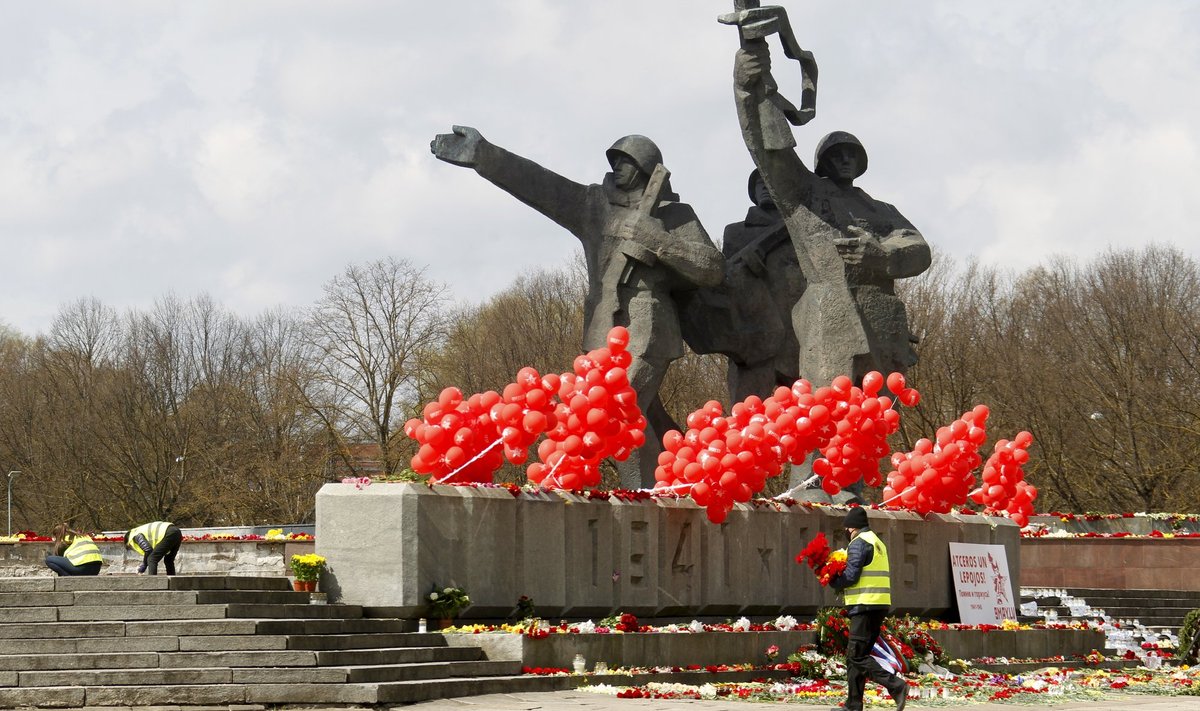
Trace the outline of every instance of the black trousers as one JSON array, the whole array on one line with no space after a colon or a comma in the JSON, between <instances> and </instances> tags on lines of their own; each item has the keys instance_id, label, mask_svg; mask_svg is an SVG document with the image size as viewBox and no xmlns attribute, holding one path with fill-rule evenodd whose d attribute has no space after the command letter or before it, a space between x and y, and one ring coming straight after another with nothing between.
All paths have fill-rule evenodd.
<instances>
[{"instance_id":1,"label":"black trousers","mask_svg":"<svg viewBox=\"0 0 1200 711\"><path fill-rule=\"evenodd\" d=\"M98 575L102 566L102 562L96 561L85 563L78 566L71 563L70 560L63 556L48 555L45 559L46 565L55 573L59 576L87 576Z\"/></svg>"},{"instance_id":2,"label":"black trousers","mask_svg":"<svg viewBox=\"0 0 1200 711\"><path fill-rule=\"evenodd\" d=\"M157 575L157 569L160 559L164 565L167 575L176 575L174 561L182 542L182 532L176 525L171 525L166 529L163 539L152 549L147 562L147 571L149 575Z\"/></svg>"},{"instance_id":3,"label":"black trousers","mask_svg":"<svg viewBox=\"0 0 1200 711\"><path fill-rule=\"evenodd\" d=\"M846 711L859 711L863 709L865 684L868 679L886 688L894 699L899 693L907 693L907 682L901 677L884 670L871 655L872 649L879 638L883 622L887 612L883 609L860 612L850 616L849 639L846 656L847 666L847 700L845 704Z\"/></svg>"}]
</instances>

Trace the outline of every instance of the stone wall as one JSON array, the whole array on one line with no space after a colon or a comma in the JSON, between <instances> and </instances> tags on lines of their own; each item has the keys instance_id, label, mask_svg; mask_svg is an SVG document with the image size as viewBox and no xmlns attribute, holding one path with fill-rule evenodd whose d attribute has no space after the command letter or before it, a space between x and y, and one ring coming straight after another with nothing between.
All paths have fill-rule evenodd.
<instances>
[{"instance_id":1,"label":"stone wall","mask_svg":"<svg viewBox=\"0 0 1200 711\"><path fill-rule=\"evenodd\" d=\"M312 553L314 545L312 541L184 541L176 559L176 569L179 574L258 575L289 575L290 555ZM44 563L44 557L50 553L52 542L23 542L0 545L0 577L24 577L53 575ZM101 575L135 573L143 559L120 542L97 542L104 560Z\"/></svg>"},{"instance_id":2,"label":"stone wall","mask_svg":"<svg viewBox=\"0 0 1200 711\"><path fill-rule=\"evenodd\" d=\"M843 508L737 505L724 524L714 526L691 500L655 499L645 501L597 500L562 492L522 493L516 498L507 489L376 483L360 489L348 484L325 484L316 500L316 552L329 559L322 585L333 600L370 607L402 617L426 616L425 598L435 586L460 585L473 598L464 618L495 618L510 615L520 595L531 596L540 615L555 618L598 618L621 610L645 617L728 617L740 615L808 615L837 601L830 590L820 587L810 570L794 563L794 556L820 531L838 546ZM893 570L893 604L897 613L939 615L955 609L948 554L950 541L1005 545L1016 594L1020 563L1018 527L1006 520L973 516L930 516L927 520L909 512L870 511L873 527L888 544Z\"/></svg>"},{"instance_id":3,"label":"stone wall","mask_svg":"<svg viewBox=\"0 0 1200 711\"><path fill-rule=\"evenodd\" d=\"M1184 538L1163 539L1034 538L1022 540L1022 585L1027 587L1076 588L1103 588L1129 590L1152 589L1200 591L1200 578L1194 574L1200 565L1200 539Z\"/></svg>"}]
</instances>

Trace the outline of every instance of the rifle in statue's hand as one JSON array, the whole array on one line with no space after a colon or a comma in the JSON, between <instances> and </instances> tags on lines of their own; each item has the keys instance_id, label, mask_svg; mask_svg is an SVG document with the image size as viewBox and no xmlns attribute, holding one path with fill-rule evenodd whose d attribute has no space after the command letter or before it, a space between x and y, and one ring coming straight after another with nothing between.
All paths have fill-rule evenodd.
<instances>
[{"instance_id":1,"label":"rifle in statue's hand","mask_svg":"<svg viewBox=\"0 0 1200 711\"><path fill-rule=\"evenodd\" d=\"M663 164L659 163L651 175L640 199L635 213L626 224L625 232L631 235L636 233L635 222L640 218L653 217L653 212L661 201L665 191L670 172ZM638 263L652 265L657 262L657 257L650 249L630 236L622 240L620 249L626 255L618 283L622 285L628 284L632 278L634 269Z\"/></svg>"},{"instance_id":2,"label":"rifle in statue's hand","mask_svg":"<svg viewBox=\"0 0 1200 711\"><path fill-rule=\"evenodd\" d=\"M743 46L752 41L763 41L772 34L778 34L786 56L799 62L802 76L802 92L800 109L779 93L773 85L767 95L790 124L797 126L803 125L815 117L816 89L818 70L814 55L800 47L792 30L785 8L778 6L759 7L759 0L734 0L734 13L724 14L718 17L718 22L737 26ZM777 145L772 137L768 137L768 148Z\"/></svg>"}]
</instances>

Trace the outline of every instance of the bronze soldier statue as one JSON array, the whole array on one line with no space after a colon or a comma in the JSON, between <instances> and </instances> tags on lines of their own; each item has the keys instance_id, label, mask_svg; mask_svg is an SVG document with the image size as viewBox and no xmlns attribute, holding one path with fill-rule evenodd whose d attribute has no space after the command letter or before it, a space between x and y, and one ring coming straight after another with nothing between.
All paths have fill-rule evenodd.
<instances>
[{"instance_id":1,"label":"bronze soldier statue","mask_svg":"<svg viewBox=\"0 0 1200 711\"><path fill-rule=\"evenodd\" d=\"M724 260L691 209L671 191L659 148L648 138L634 134L620 139L606 152L612 170L600 184L582 185L487 141L473 127L455 126L452 133L437 135L430 150L441 160L469 168L574 234L582 244L588 271L588 292L585 300L583 349L588 350L605 346L608 332L615 325L626 326L630 333L629 351L634 357L628 373L647 421L646 444L620 466L623 487L652 486L663 433L675 426L660 402L658 390L669 364L684 354L679 319L678 295L700 286L711 286L721 282Z\"/></svg>"},{"instance_id":2,"label":"bronze soldier statue","mask_svg":"<svg viewBox=\"0 0 1200 711\"><path fill-rule=\"evenodd\" d=\"M867 169L867 153L857 138L847 132L832 132L818 144L813 171L797 156L790 131L781 140L770 94L776 91L770 72L769 50L764 39L744 42L735 59L735 91L737 108L746 144L791 235L806 286L792 313L792 322L800 349L799 374L815 383L827 383L840 374L850 375L857 384L871 370L903 372L917 361L904 303L895 295L894 280L920 274L930 265L931 253L922 235L892 205L876 200L852 183Z\"/></svg>"}]
</instances>

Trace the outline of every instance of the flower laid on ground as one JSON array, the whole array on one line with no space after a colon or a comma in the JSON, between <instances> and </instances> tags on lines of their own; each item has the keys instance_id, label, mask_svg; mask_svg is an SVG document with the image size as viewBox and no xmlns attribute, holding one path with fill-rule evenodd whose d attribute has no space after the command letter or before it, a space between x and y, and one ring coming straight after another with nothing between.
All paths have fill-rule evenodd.
<instances>
[{"instance_id":1,"label":"flower laid on ground","mask_svg":"<svg viewBox=\"0 0 1200 711\"><path fill-rule=\"evenodd\" d=\"M452 587L436 588L427 596L431 615L436 618L446 619L456 617L460 611L470 604L470 598L462 588L450 586Z\"/></svg>"},{"instance_id":2,"label":"flower laid on ground","mask_svg":"<svg viewBox=\"0 0 1200 711\"><path fill-rule=\"evenodd\" d=\"M814 539L796 556L796 562L800 564L807 564L817 576L819 583L823 586L828 586L834 577L841 574L845 570L847 557L847 552L843 549L832 551L824 534L819 532Z\"/></svg>"},{"instance_id":3,"label":"flower laid on ground","mask_svg":"<svg viewBox=\"0 0 1200 711\"><path fill-rule=\"evenodd\" d=\"M320 555L314 554L298 554L292 556L290 564L293 573L298 581L316 581L319 577L326 564L326 559Z\"/></svg>"}]
</instances>

